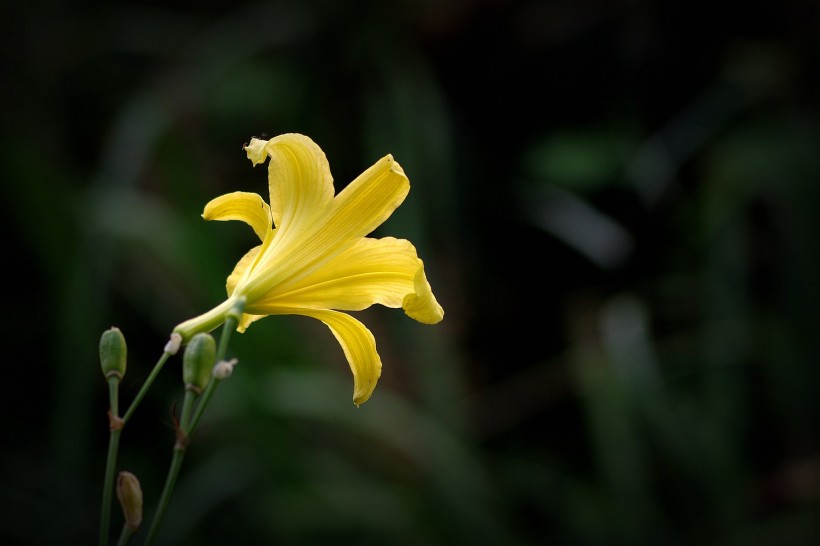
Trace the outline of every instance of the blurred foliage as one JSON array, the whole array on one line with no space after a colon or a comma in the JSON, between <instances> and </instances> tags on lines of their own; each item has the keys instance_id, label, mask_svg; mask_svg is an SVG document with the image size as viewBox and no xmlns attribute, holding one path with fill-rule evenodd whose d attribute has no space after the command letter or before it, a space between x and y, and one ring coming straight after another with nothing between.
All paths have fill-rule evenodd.
<instances>
[{"instance_id":1,"label":"blurred foliage","mask_svg":"<svg viewBox=\"0 0 820 546\"><path fill-rule=\"evenodd\" d=\"M401 162L413 185L406 202L377 233L412 239L447 315L438 327L419 325L398 312L375 307L359 314L377 338L385 370L373 398L359 409L350 402L352 383L340 349L324 326L296 317L270 317L234 339L230 351L240 362L231 380L221 386L190 447L160 541L165 544L448 544L813 545L820 536L820 315L820 215L820 5L801 0L761 5L637 1L278 1L255 3L20 3L6 7L2 21L2 220L11 296L3 316L9 374L2 383L3 461L0 483L0 542L20 545L95 543L107 436L107 396L96 355L100 333L116 324L128 338L129 360L122 396L127 404L151 369L173 325L222 301L225 276L254 240L246 226L201 221L203 204L216 195L237 190L265 193L265 170L253 169L241 149L251 136L296 131L312 136L327 153L338 189L387 152ZM182 397L179 362L171 361L124 432L119 467L140 477L150 520L173 447L172 408Z\"/></svg>"}]
</instances>

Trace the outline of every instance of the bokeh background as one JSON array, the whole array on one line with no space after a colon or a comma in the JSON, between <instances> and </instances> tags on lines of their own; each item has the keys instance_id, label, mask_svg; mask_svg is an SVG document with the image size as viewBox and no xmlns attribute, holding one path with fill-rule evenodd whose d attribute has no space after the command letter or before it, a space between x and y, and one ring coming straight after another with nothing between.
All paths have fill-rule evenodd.
<instances>
[{"instance_id":1,"label":"bokeh background","mask_svg":"<svg viewBox=\"0 0 820 546\"><path fill-rule=\"evenodd\" d=\"M820 214L820 3L804 0L763 3L629 0L278 1L262 2L43 2L6 4L0 22L2 227L6 293L3 320L6 346L1 387L0 542L7 545L96 544L107 438L107 390L96 358L100 333L116 324L128 339L129 367L122 388L123 406L131 400L158 357L173 326L223 300L225 276L255 240L247 225L204 222L199 215L208 199L232 190L266 192L265 170L252 168L241 147L254 135L300 132L311 136L327 153L338 190L386 152L401 162L413 185L405 204L375 233L412 239L447 315L439 326L420 325L397 311L374 307L356 315L375 332L385 369L373 398L359 409L351 403L352 379L339 347L323 325L298 317L269 317L234 338L229 353L241 361L233 377L220 387L190 446L159 542L166 545L616 545L820 545ZM170 361L123 434L119 468L138 474L145 492L146 523L132 544L141 544L163 483L174 441L172 408L181 400L180 358ZM123 522L115 504L112 535Z\"/></svg>"}]
</instances>

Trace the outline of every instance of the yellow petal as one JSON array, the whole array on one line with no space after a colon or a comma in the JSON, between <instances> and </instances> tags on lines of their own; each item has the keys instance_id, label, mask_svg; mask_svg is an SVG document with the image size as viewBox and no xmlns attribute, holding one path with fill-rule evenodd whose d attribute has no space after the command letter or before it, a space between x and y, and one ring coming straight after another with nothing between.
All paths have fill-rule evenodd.
<instances>
[{"instance_id":1,"label":"yellow petal","mask_svg":"<svg viewBox=\"0 0 820 546\"><path fill-rule=\"evenodd\" d=\"M281 230L286 226L279 227L275 240L259 259L259 267L242 287L243 293L248 296L249 305L264 298L266 294L278 286L295 283L319 270L385 221L406 196L409 190L409 182L400 166L393 160L392 156L387 155L368 169L336 196L322 218L316 219L298 218L298 236L291 237L287 242L283 242Z\"/></svg>"},{"instance_id":2,"label":"yellow petal","mask_svg":"<svg viewBox=\"0 0 820 546\"><path fill-rule=\"evenodd\" d=\"M243 221L252 227L262 242L272 229L272 222L270 209L259 194L246 192L233 192L213 199L206 205L202 217L207 220L238 220Z\"/></svg>"},{"instance_id":3,"label":"yellow petal","mask_svg":"<svg viewBox=\"0 0 820 546\"><path fill-rule=\"evenodd\" d=\"M352 247L324 265L321 269L295 283L280 287L265 298L253 303L251 308L262 313L266 305L334 309L346 311L362 310L376 303L393 308L401 307L406 295L415 293L415 276L423 266L422 261L417 257L416 250L409 241L389 237L381 239L362 238Z\"/></svg>"},{"instance_id":4,"label":"yellow petal","mask_svg":"<svg viewBox=\"0 0 820 546\"><path fill-rule=\"evenodd\" d=\"M410 189L409 181L400 165L388 154L362 173L337 195L333 202L333 207L330 218L325 229L336 234L340 240L350 237L362 237L369 234L383 223L404 200Z\"/></svg>"},{"instance_id":5,"label":"yellow petal","mask_svg":"<svg viewBox=\"0 0 820 546\"><path fill-rule=\"evenodd\" d=\"M444 313L443 308L439 305L434 296L425 275L422 267L416 273L414 280L415 292L405 296L402 306L406 314L412 318L422 323L429 324L434 324L439 322L443 319Z\"/></svg>"},{"instance_id":6,"label":"yellow petal","mask_svg":"<svg viewBox=\"0 0 820 546\"><path fill-rule=\"evenodd\" d=\"M371 332L359 321L347 314L329 310L317 310L296 309L289 311L283 309L283 314L298 314L318 319L328 326L342 348L354 377L354 390L353 401L357 406L367 401L375 388L381 373L382 364L376 349L375 339Z\"/></svg>"},{"instance_id":7,"label":"yellow petal","mask_svg":"<svg viewBox=\"0 0 820 546\"><path fill-rule=\"evenodd\" d=\"M253 248L244 255L236 264L233 271L228 277L226 283L226 289L228 296L232 296L237 285L254 262L263 246L262 244Z\"/></svg>"},{"instance_id":8,"label":"yellow petal","mask_svg":"<svg viewBox=\"0 0 820 546\"><path fill-rule=\"evenodd\" d=\"M325 154L314 141L303 135L292 133L278 136L267 142L265 149L270 156L268 171L271 210L274 223L280 232L278 237L290 237L286 234L293 226L294 219L298 218L299 222L309 221L325 212L334 195L333 180Z\"/></svg>"},{"instance_id":9,"label":"yellow petal","mask_svg":"<svg viewBox=\"0 0 820 546\"><path fill-rule=\"evenodd\" d=\"M400 165L389 155L384 156L334 197L332 179L325 154L310 138L298 134L286 134L267 141L253 139L246 149L249 159L256 165L270 157L268 172L271 203L267 204L256 194L237 192L214 199L205 207L205 219L244 221L252 227L263 242L240 259L226 282L227 300L210 311L178 325L174 330L186 340L196 333L214 329L241 305L245 312L236 328L242 332L253 322L269 315L297 314L315 318L327 325L341 346L354 377L354 403L358 405L369 399L380 377L382 365L372 333L359 321L338 310L360 310L377 303L390 307L402 307L409 316L421 322L433 324L442 320L444 311L436 300L424 272L424 265L410 241L395 238L371 239L366 236L381 225L403 201L409 192L409 182Z\"/></svg>"},{"instance_id":10,"label":"yellow petal","mask_svg":"<svg viewBox=\"0 0 820 546\"><path fill-rule=\"evenodd\" d=\"M244 333L251 323L263 318L268 315L253 315L245 313L242 316L237 326L237 332Z\"/></svg>"}]
</instances>

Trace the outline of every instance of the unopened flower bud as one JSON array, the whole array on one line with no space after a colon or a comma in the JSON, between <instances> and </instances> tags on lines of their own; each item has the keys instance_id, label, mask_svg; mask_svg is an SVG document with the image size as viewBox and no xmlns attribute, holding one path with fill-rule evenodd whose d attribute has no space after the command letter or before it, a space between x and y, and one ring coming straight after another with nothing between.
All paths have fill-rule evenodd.
<instances>
[{"instance_id":1,"label":"unopened flower bud","mask_svg":"<svg viewBox=\"0 0 820 546\"><path fill-rule=\"evenodd\" d=\"M226 379L230 377L234 368L239 361L235 358L228 361L222 360L215 365L213 369L213 376L218 380L222 380Z\"/></svg>"},{"instance_id":2,"label":"unopened flower bud","mask_svg":"<svg viewBox=\"0 0 820 546\"><path fill-rule=\"evenodd\" d=\"M99 350L99 354L102 372L106 378L114 376L120 378L124 375L126 370L127 352L126 342L123 333L116 327L112 327L103 333L100 339Z\"/></svg>"},{"instance_id":3,"label":"unopened flower bud","mask_svg":"<svg viewBox=\"0 0 820 546\"><path fill-rule=\"evenodd\" d=\"M142 522L143 512L143 495L139 481L133 473L126 471L122 471L118 473L116 492L124 515L125 525L133 531L137 530Z\"/></svg>"},{"instance_id":4,"label":"unopened flower bud","mask_svg":"<svg viewBox=\"0 0 820 546\"><path fill-rule=\"evenodd\" d=\"M190 388L199 393L204 389L209 380L216 356L216 344L214 339L209 333L199 333L194 336L186 347L183 357L183 378L186 388Z\"/></svg>"}]
</instances>

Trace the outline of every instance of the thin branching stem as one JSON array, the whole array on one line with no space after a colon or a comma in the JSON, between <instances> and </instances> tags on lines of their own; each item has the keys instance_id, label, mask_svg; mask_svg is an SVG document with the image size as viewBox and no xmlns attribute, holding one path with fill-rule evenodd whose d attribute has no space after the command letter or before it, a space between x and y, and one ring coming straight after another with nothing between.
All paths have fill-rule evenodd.
<instances>
[{"instance_id":1,"label":"thin branching stem","mask_svg":"<svg viewBox=\"0 0 820 546\"><path fill-rule=\"evenodd\" d=\"M153 543L166 513L184 457L189 439L184 432L183 425L189 421L196 394L192 389L186 389L182 410L176 432L176 441L173 450L173 454L166 480L157 508L156 512L144 544L147 546Z\"/></svg>"},{"instance_id":2,"label":"thin branching stem","mask_svg":"<svg viewBox=\"0 0 820 546\"><path fill-rule=\"evenodd\" d=\"M174 447L173 454L165 484L159 501L158 506L144 545L150 546L154 541L164 518L170 502L192 432L201 418L220 380L212 374L204 391L194 410L194 402L197 397L196 392L192 389L186 389L181 415L177 428L177 439ZM214 364L224 359L231 334L236 328L244 307L244 300L240 300L232 311L227 316L223 326Z\"/></svg>"},{"instance_id":3,"label":"thin branching stem","mask_svg":"<svg viewBox=\"0 0 820 546\"><path fill-rule=\"evenodd\" d=\"M112 375L108 377L109 393L109 422L110 430L108 450L102 495L99 544L104 546L108 543L112 497L114 485L114 476L121 432L121 422L118 416L118 395L120 379L119 375Z\"/></svg>"},{"instance_id":4,"label":"thin branching stem","mask_svg":"<svg viewBox=\"0 0 820 546\"><path fill-rule=\"evenodd\" d=\"M155 379L172 353L165 351L161 356L129 407L122 419L124 423L128 421L133 414L137 407L144 397Z\"/></svg>"},{"instance_id":5,"label":"thin branching stem","mask_svg":"<svg viewBox=\"0 0 820 546\"><path fill-rule=\"evenodd\" d=\"M131 537L135 534L136 530L126 524L124 525L118 541L116 546L126 546Z\"/></svg>"}]
</instances>

